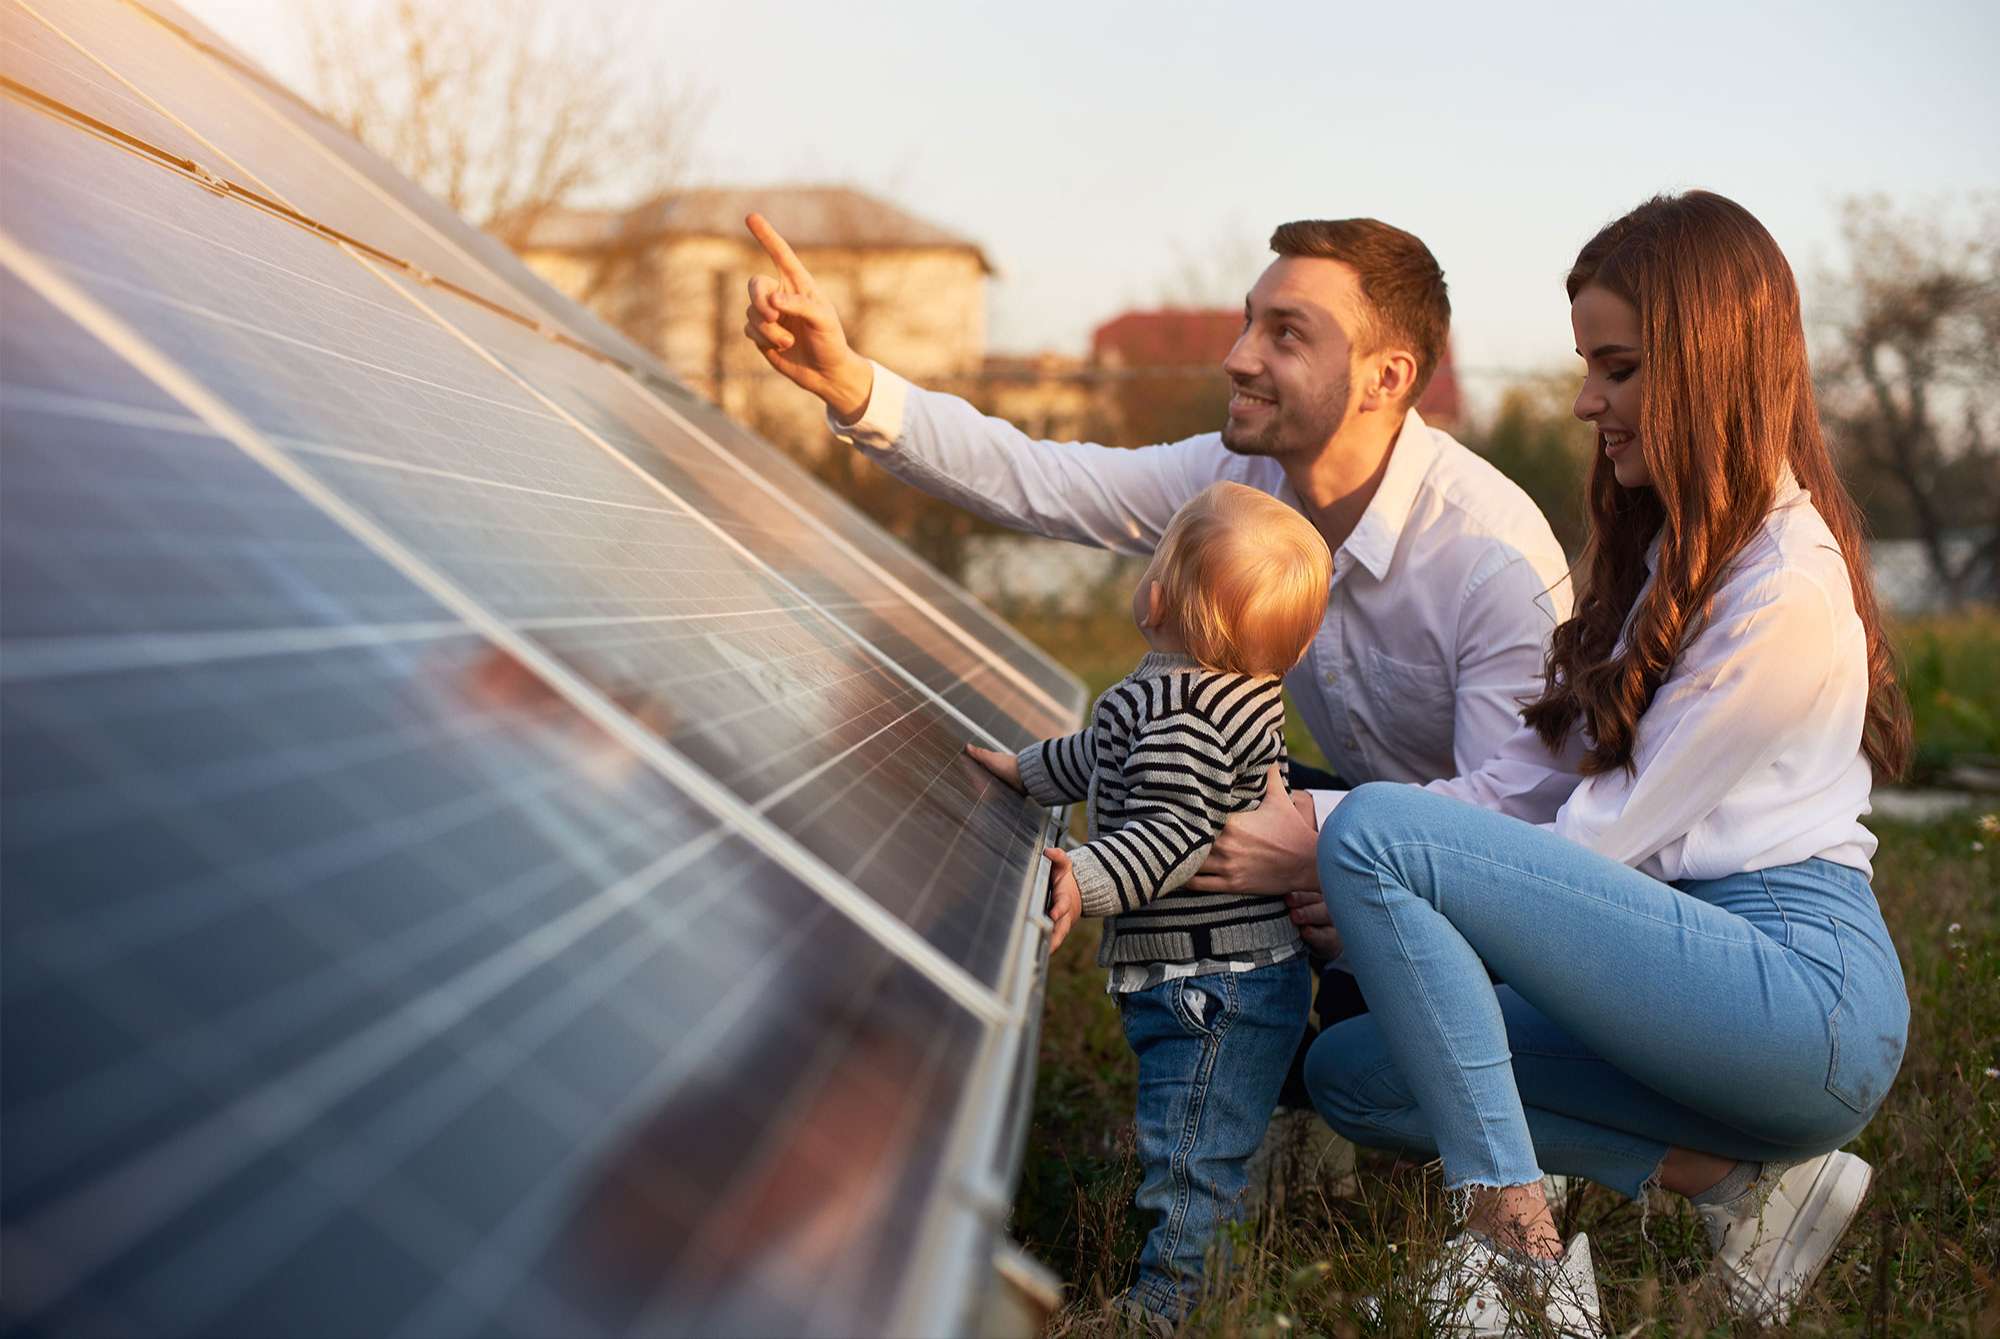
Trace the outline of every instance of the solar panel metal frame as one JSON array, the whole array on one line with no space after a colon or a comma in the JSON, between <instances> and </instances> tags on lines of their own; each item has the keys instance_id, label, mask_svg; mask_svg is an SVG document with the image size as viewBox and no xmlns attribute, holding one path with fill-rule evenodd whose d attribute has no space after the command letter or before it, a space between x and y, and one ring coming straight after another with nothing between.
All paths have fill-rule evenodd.
<instances>
[{"instance_id":1,"label":"solar panel metal frame","mask_svg":"<svg viewBox=\"0 0 2000 1339\"><path fill-rule=\"evenodd\" d=\"M962 1169L963 1184L940 1182L933 1190L919 1258L910 1262L896 1314L898 1330L925 1331L962 1325L982 1267L980 1255L1004 1213L1026 1118L1021 1066L1030 1065L1049 923L1039 916L1018 917L1006 952L996 1008L976 997L961 999L986 1021L979 1058L971 1065L946 1166ZM687 417L673 399L687 394L650 358L532 278L513 260L465 253L469 262L519 292L542 312L529 318L503 307L495 310L609 364L724 461L855 560L865 565L997 666L1006 661L927 601ZM0 232L0 261L244 449L381 551L395 553L399 546L295 469L252 427L114 316ZM433 581L435 594L473 626L532 666L576 707L646 757L648 762L787 865L795 865L792 843L602 700L601 696L450 587ZM52 116L294 224L317 232L367 264L389 264L428 283L440 282L394 256L293 212L283 202L216 175L213 168L171 154L9 79L6 92ZM262 100L284 95L264 75L197 36L194 27L134 5L207 53L201 59L224 62L259 85L250 91ZM858 898L843 908L908 961L924 957L900 925L885 925L870 899ZM1063 701L1030 683L1050 706L1075 716L1082 700L1081 685L1058 669L1072 690ZM845 894L808 860L793 871L838 902ZM1047 862L1036 859L1021 898L1024 905L1046 888ZM396 565L423 578L426 565L403 554ZM385 208L403 211L402 204L369 182ZM450 285L461 297L493 306L483 295ZM294 109L270 109L276 122L300 114ZM328 154L301 130L300 145ZM962 590L940 583L955 597L974 603ZM457 238L439 235L444 244L464 252ZM1046 833L1056 833L1060 814L1051 816ZM1018 639L1000 620L991 624Z\"/></svg>"}]
</instances>

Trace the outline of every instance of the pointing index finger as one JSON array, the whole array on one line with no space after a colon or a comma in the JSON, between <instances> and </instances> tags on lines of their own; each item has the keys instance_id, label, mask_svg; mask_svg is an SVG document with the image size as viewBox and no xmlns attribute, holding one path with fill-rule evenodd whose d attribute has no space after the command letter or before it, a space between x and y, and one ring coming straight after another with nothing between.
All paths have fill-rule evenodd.
<instances>
[{"instance_id":1,"label":"pointing index finger","mask_svg":"<svg viewBox=\"0 0 2000 1339\"><path fill-rule=\"evenodd\" d=\"M812 278L787 242L761 214L753 212L745 220L747 226L788 283L801 292L811 292Z\"/></svg>"}]
</instances>

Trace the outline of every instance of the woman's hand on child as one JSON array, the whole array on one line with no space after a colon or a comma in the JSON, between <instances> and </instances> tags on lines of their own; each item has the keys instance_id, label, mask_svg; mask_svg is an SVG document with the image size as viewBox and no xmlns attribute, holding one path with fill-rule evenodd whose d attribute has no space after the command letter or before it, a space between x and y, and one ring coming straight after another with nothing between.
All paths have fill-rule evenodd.
<instances>
[{"instance_id":1,"label":"woman's hand on child","mask_svg":"<svg viewBox=\"0 0 2000 1339\"><path fill-rule=\"evenodd\" d=\"M966 753L996 777L1018 792L1025 793L1020 774L1019 761L1015 754L997 750L988 749L969 743L965 747Z\"/></svg>"},{"instance_id":2,"label":"woman's hand on child","mask_svg":"<svg viewBox=\"0 0 2000 1339\"><path fill-rule=\"evenodd\" d=\"M1322 894L1316 891L1296 891L1285 895L1290 918L1298 930L1302 939L1313 952L1329 960L1341 956L1343 945L1339 932L1332 924L1329 910Z\"/></svg>"},{"instance_id":3,"label":"woman's hand on child","mask_svg":"<svg viewBox=\"0 0 2000 1339\"><path fill-rule=\"evenodd\" d=\"M1081 914L1080 889L1075 878L1071 861L1061 849L1052 846L1045 849L1045 853L1051 864L1051 897L1049 911L1053 926L1050 948L1051 953L1058 949Z\"/></svg>"}]
</instances>

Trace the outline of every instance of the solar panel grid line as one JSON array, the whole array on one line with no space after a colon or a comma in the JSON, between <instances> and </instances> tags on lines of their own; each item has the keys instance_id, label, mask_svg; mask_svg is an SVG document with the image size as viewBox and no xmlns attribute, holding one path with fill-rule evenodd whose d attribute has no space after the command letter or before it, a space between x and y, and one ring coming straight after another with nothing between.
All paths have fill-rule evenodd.
<instances>
[{"instance_id":1,"label":"solar panel grid line","mask_svg":"<svg viewBox=\"0 0 2000 1339\"><path fill-rule=\"evenodd\" d=\"M947 1166L970 1169L965 1179L946 1182L926 1210L926 1224L916 1237L923 1245L893 1311L892 1333L924 1334L958 1332L969 1327L970 1317L952 1312L944 1299L976 1295L971 1282L981 1274L981 1264L972 1253L1002 1227L1012 1205L1006 1169L1016 1166L1028 1127L1019 1121L1012 1154L998 1133L1013 1105L1006 1100L1016 1078L1004 1061L1011 1054L1030 1066L1038 1044L1041 1016L1026 1003L1041 996L1025 983L1046 970L1053 922L1036 899L1028 916L1017 920L1006 958L1014 966L1000 984L1002 998L1019 1002L1009 1015L990 1029L986 1043L992 1052L973 1067L976 1080L967 1084L954 1124ZM1031 892L1048 888L1047 854L1039 853L1025 876ZM1067 827L1067 808L1050 810L1042 839L1052 844ZM983 1165L976 1155L981 1148L996 1151L992 1163ZM954 1233L953 1207L970 1210L973 1222L959 1215Z\"/></svg>"},{"instance_id":2,"label":"solar panel grid line","mask_svg":"<svg viewBox=\"0 0 2000 1339\"><path fill-rule=\"evenodd\" d=\"M1043 702L1059 716L1073 713L1074 707L1056 702L1003 658L994 655L990 647L938 610L933 603L909 588L836 532L824 526L793 499L731 453L720 447L709 435L683 416L642 381L633 377L630 382L636 390L657 402L661 408L719 457L772 496L779 504L796 512L801 519L820 531L825 538L872 571L943 629L992 665L994 669ZM422 225L423 219L403 208L402 202L353 170L286 118L279 116L284 123L318 152L334 160L338 169L349 174L357 183L374 192L380 200L414 222ZM532 326L547 336L552 334L563 342L582 349L629 373L619 360L552 331L547 321L508 313L454 285L450 285L461 296L472 296L490 310L496 310ZM1018 646L1039 660L1043 655L1000 620L990 620ZM479 260L455 246L453 239L431 230L433 236L442 244L452 247L469 264L480 265ZM149 19L186 38L180 30L141 5L132 5ZM409 268L411 264L363 242L364 248L374 255Z\"/></svg>"},{"instance_id":3,"label":"solar panel grid line","mask_svg":"<svg viewBox=\"0 0 2000 1339\"><path fill-rule=\"evenodd\" d=\"M1015 1155L1000 1154L984 1165L977 1156L979 1149L999 1150L1009 1142L998 1136L1013 1105L1006 1100L1017 1078L1004 1061L1012 1054L1031 1067L1039 1045L1040 1015L1027 1002L1041 997L1033 978L1046 972L1053 922L1038 899L1032 899L1028 916L1016 919L1005 960L1013 965L998 984L1002 998L1017 1003L1007 1017L990 1026L985 1042L991 1053L975 1065L954 1120L946 1165L969 1170L965 1180L947 1180L926 1210L926 1226L916 1234L924 1253L914 1264L892 1314L898 1319L890 1332L916 1334L958 1332L969 1318L948 1314L940 1299L972 1295L968 1274L976 1275L981 1265L968 1255L984 1238L999 1230L1012 1206L1006 1168L1018 1166L1018 1145L1025 1142L1027 1125L1019 1121ZM1030 894L1049 888L1048 860L1044 849L1030 863L1024 879ZM1054 843L1067 827L1068 807L1048 810L1043 843ZM977 1223L952 1244L952 1208L969 1208ZM939 1278L961 1278L957 1286L936 1287Z\"/></svg>"},{"instance_id":4,"label":"solar panel grid line","mask_svg":"<svg viewBox=\"0 0 2000 1339\"><path fill-rule=\"evenodd\" d=\"M728 548L833 623L896 676L905 680L988 745L1003 746L1001 741L854 628L837 617L757 553L673 491L667 484L641 469L604 438L454 324L447 315L389 279L363 258L356 258L394 290L461 340L468 348L510 378L636 478L657 491Z\"/></svg>"},{"instance_id":5,"label":"solar panel grid line","mask_svg":"<svg viewBox=\"0 0 2000 1339\"><path fill-rule=\"evenodd\" d=\"M10 640L0 666L0 682L118 672L142 666L163 667L357 646L374 646L431 639L466 632L464 625L442 621L384 625L355 624L336 628L314 626L203 633L163 634L144 633L100 636Z\"/></svg>"},{"instance_id":6,"label":"solar panel grid line","mask_svg":"<svg viewBox=\"0 0 2000 1339\"><path fill-rule=\"evenodd\" d=\"M296 136L306 151L327 162L351 184L373 195L378 205L424 233L427 239L450 253L455 261L487 277L518 300L522 312L428 271L412 259L351 234L294 207L276 188L258 178L224 149L203 136L109 64L93 56L88 45L44 18L44 22L118 81L205 146L259 183L269 196L217 175L192 162L110 126L106 128L122 139L200 172L205 178L257 204L277 209L293 220L332 239L354 245L427 286L442 288L520 323L551 339L612 365L625 366L627 360L595 346L551 318L545 304L552 291L533 292L519 280L495 273L492 261L466 250L457 238L444 232L301 128L292 118L273 110L271 120ZM185 28L136 0L112 0L166 31L222 68L214 72L226 80L240 74L257 85L257 89L242 89L244 96L260 101L279 94L266 75L233 56L195 38ZM647 356L616 333L600 327L591 333L610 336L642 359ZM533 287L546 290L546 285L522 270ZM27 13L36 13L27 0L15 0ZM89 121L88 113L64 109Z\"/></svg>"},{"instance_id":7,"label":"solar panel grid line","mask_svg":"<svg viewBox=\"0 0 2000 1339\"><path fill-rule=\"evenodd\" d=\"M584 421L632 465L665 485L668 491L732 534L741 532L743 545L824 609L904 608L875 602L852 603L830 597L859 582L869 590L888 590L872 573L826 549L824 538L802 526L792 514L747 504L740 496L740 474L717 463L712 453L693 447L695 459L689 460L685 432L627 380L612 377L596 365L577 362L570 371L590 374L592 385L558 374L544 390ZM903 647L945 675L942 680L911 665L912 675L956 707L962 690L981 680L978 694L988 707L1000 709L1019 729L1009 734L1010 744L1064 728L1073 717L1034 707L1034 720L1026 720L1004 692L996 698L985 657L973 656L970 666L951 663L967 654L962 645L950 639L929 646L903 621L865 619L849 626L854 633L881 652ZM518 368L538 351L511 327L465 325L466 320L489 320L470 308L453 310L449 317L472 340ZM926 634L938 631L930 621L918 618L916 627ZM968 704L964 709L978 724L989 724ZM432 306L431 296L412 292L413 300ZM808 553L817 561L797 566Z\"/></svg>"},{"instance_id":8,"label":"solar panel grid line","mask_svg":"<svg viewBox=\"0 0 2000 1339\"><path fill-rule=\"evenodd\" d=\"M463 238L431 221L411 200L388 189L348 157L358 148L362 156L375 156L383 169L395 170L365 147L351 141L339 152L313 134L301 121L326 127L330 119L219 38L212 42L195 30L201 25L177 6L121 0L128 8L135 10L248 87L243 92L264 102L278 120L323 158L332 160L344 177L374 197L379 207L419 228L448 253L519 296L527 308L541 316L520 318L552 338L611 362L637 366L651 362L649 354L541 280L501 244L482 231Z\"/></svg>"},{"instance_id":9,"label":"solar panel grid line","mask_svg":"<svg viewBox=\"0 0 2000 1339\"><path fill-rule=\"evenodd\" d=\"M708 809L747 836L879 942L976 1015L988 1019L1004 1016L1008 1008L984 985L783 831L777 828L538 645L517 632L290 459L180 367L63 276L0 231L0 260L39 293L206 421L221 435L279 476L435 598L535 672L552 689Z\"/></svg>"},{"instance_id":10,"label":"solar panel grid line","mask_svg":"<svg viewBox=\"0 0 2000 1339\"><path fill-rule=\"evenodd\" d=\"M1030 861L1023 874L1021 889L1016 897L1003 904L1029 907L1031 915L1010 915L1008 940L1003 952L1002 963L1013 963L1020 944L1041 904L1038 894L1046 889L1037 861ZM995 985L996 993L1006 1006L1006 1012L997 1022L1004 1025L1016 1025L1027 1010L1027 996L1013 988L1016 978L1004 973ZM912 810L906 807L876 835L874 842L862 852L851 868L857 872L865 869L877 853L887 846ZM949 856L966 833L963 826L954 832L950 844L933 863L931 873L916 907L935 890L937 880L949 866ZM1046 817L1040 841L1054 840L1056 818ZM842 795L836 791L822 801L822 809L834 807ZM869 777L864 773L850 780L846 789L863 784Z\"/></svg>"}]
</instances>

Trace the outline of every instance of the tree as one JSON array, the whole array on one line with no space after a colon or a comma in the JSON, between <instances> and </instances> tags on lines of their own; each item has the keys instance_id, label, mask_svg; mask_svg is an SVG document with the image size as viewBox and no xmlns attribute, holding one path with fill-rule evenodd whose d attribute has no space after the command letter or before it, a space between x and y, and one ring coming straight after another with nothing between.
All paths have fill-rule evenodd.
<instances>
[{"instance_id":1,"label":"tree","mask_svg":"<svg viewBox=\"0 0 2000 1339\"><path fill-rule=\"evenodd\" d=\"M1466 435L1466 442L1524 489L1545 514L1559 542L1574 559L1586 538L1585 478L1596 443L1592 427L1576 419L1570 408L1577 384L1575 375L1553 371L1507 386L1491 423Z\"/></svg>"},{"instance_id":2,"label":"tree","mask_svg":"<svg viewBox=\"0 0 2000 1339\"><path fill-rule=\"evenodd\" d=\"M327 114L458 211L515 247L554 209L657 195L682 176L698 125L700 99L689 86L654 67L646 55L665 46L629 11L585 15L541 0L387 0L371 5L311 0L304 13L312 96Z\"/></svg>"},{"instance_id":3,"label":"tree","mask_svg":"<svg viewBox=\"0 0 2000 1339\"><path fill-rule=\"evenodd\" d=\"M1991 201L1974 203L1970 222L1947 208L1900 212L1879 196L1848 201L1843 222L1847 268L1822 282L1831 308L1818 363L1821 407L1845 476L1878 535L1916 539L1946 604L2000 596L2000 358L2000 210Z\"/></svg>"}]
</instances>

